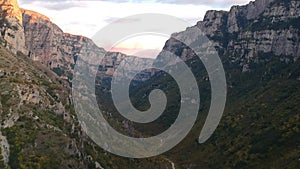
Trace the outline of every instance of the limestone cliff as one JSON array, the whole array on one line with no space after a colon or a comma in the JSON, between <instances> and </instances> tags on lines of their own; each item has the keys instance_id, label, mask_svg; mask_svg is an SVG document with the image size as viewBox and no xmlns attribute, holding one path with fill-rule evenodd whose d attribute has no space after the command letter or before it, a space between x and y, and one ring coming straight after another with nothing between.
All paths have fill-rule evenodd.
<instances>
[{"instance_id":1,"label":"limestone cliff","mask_svg":"<svg viewBox=\"0 0 300 169\"><path fill-rule=\"evenodd\" d=\"M22 24L22 14L20 10L18 5L17 0L1 0L0 3L0 30L1 32L0 37L5 40L1 42L6 48L10 49L13 53L17 53L17 51L21 51L22 53L27 54L28 53L25 46L25 39L24 30Z\"/></svg>"},{"instance_id":2,"label":"limestone cliff","mask_svg":"<svg viewBox=\"0 0 300 169\"><path fill-rule=\"evenodd\" d=\"M240 65L242 71L249 71L249 63L256 63L260 61L264 62L268 60L270 56L274 55L280 57L285 57L281 60L292 62L300 58L299 30L300 26L300 1L294 0L256 0L255 2L251 2L247 5L241 6L234 6L228 11L208 11L203 20L198 22L196 26L207 35L218 51L220 56L229 58L232 62ZM175 42L174 39L169 39L164 48L164 49L172 51L178 51L178 42ZM182 50L180 56L183 58L187 58L192 57L191 52L182 52L186 50ZM183 33L178 33L173 36L177 36ZM192 29L187 29L185 33L191 30Z\"/></svg>"},{"instance_id":3,"label":"limestone cliff","mask_svg":"<svg viewBox=\"0 0 300 169\"><path fill-rule=\"evenodd\" d=\"M26 40L26 46L30 53L30 57L34 60L38 61L47 66L57 73L59 76L63 76L70 79L72 78L73 70L76 61L78 57L86 60L98 58L97 56L106 52L103 48L96 46L94 42L90 39L86 37L78 35L73 35L68 33L64 33L57 25L51 22L49 18L43 15L36 12L23 9L21 9L23 16L23 22ZM126 55L120 53L108 52L106 58L102 62L103 71L107 73L107 75L111 75L114 71L116 64L119 64L121 58L124 58Z\"/></svg>"}]
</instances>

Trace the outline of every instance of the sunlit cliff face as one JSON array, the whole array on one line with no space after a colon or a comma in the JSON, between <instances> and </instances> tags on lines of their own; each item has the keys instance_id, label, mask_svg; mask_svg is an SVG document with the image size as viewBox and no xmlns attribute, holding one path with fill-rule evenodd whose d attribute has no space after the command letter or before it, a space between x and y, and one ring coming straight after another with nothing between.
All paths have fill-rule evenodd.
<instances>
[{"instance_id":1,"label":"sunlit cliff face","mask_svg":"<svg viewBox=\"0 0 300 169\"><path fill-rule=\"evenodd\" d=\"M0 0L0 13L1 17L5 16L6 17L14 17L18 20L21 25L22 23L22 14L20 10L18 5L18 1L16 0Z\"/></svg>"},{"instance_id":2,"label":"sunlit cliff face","mask_svg":"<svg viewBox=\"0 0 300 169\"><path fill-rule=\"evenodd\" d=\"M195 25L197 21L200 21L208 9L223 10L229 10L229 7L234 4L245 4L251 0L229 0L223 1L219 0L203 1L154 1L143 0L139 1L123 0L118 1L118 0L105 1L101 0L94 1L74 0L71 1L67 0L56 1L48 0L19 0L20 5L21 7L39 12L47 16L64 31L72 34L83 35L87 37L91 37L102 28L121 18L128 16L145 13L156 13L165 14L177 17L186 21L193 25ZM134 38L130 41L129 39L114 45L113 49L108 49L103 46L106 50L122 52L131 55L137 55L143 57L156 57L158 51L162 49L167 38L157 38L148 36L147 38Z\"/></svg>"},{"instance_id":3,"label":"sunlit cliff face","mask_svg":"<svg viewBox=\"0 0 300 169\"><path fill-rule=\"evenodd\" d=\"M50 19L46 16L41 14L34 11L29 10L21 9L22 13L26 14L31 16L30 22L31 24L36 22L37 20L38 19L42 19L46 21L50 22Z\"/></svg>"}]
</instances>

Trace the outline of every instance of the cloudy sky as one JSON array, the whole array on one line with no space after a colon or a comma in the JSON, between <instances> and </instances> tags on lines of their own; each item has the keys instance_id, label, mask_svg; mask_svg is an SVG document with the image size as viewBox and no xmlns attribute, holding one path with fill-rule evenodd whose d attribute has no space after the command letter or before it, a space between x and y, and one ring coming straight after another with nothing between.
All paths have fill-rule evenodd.
<instances>
[{"instance_id":1,"label":"cloudy sky","mask_svg":"<svg viewBox=\"0 0 300 169\"><path fill-rule=\"evenodd\" d=\"M193 25L198 21L202 19L206 11L211 9L222 10L229 10L230 6L235 5L240 5L248 3L251 0L19 0L20 7L36 11L47 16L65 32L91 37L103 27L120 18L136 14L147 13L158 13L171 15L177 17L186 21ZM117 49L128 54L133 54L141 49L159 50L163 47L166 37L152 37L148 36L141 37L143 36L137 37L127 40L115 47ZM156 54L152 52L151 55ZM145 40L146 37L149 40Z\"/></svg>"}]
</instances>

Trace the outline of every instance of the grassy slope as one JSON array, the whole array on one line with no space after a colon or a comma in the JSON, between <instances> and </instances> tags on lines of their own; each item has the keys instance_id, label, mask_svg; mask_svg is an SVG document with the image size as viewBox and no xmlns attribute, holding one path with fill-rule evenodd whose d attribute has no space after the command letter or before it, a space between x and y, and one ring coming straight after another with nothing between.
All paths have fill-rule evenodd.
<instances>
[{"instance_id":1,"label":"grassy slope","mask_svg":"<svg viewBox=\"0 0 300 169\"><path fill-rule=\"evenodd\" d=\"M214 134L206 143L199 145L196 140L199 135L210 105L210 87L209 82L204 79L208 76L199 60L191 60L187 61L198 80L198 84L200 87L201 101L201 105L197 122L187 137L178 145L174 148L160 157L166 157L175 162L176 168L238 168L297 168L300 164L300 80L296 80L300 75L300 61L287 63L280 61L280 57L265 53L271 60L259 64L250 62L251 71L242 73L239 66L229 62L223 59L227 78L228 90L227 102L224 115L219 126ZM146 125L136 124L132 124L137 132L144 136L155 135L164 131L174 120L178 111L178 96L176 83L172 83L172 79L167 76L160 75L155 77L136 88L131 89L131 100L136 107L141 110L149 108L149 103L144 95L155 88L160 88L167 92L168 99L169 103L162 117L155 121ZM113 113L117 119L122 118L118 116L109 97L105 96L106 107L109 107L108 111Z\"/></svg>"},{"instance_id":2,"label":"grassy slope","mask_svg":"<svg viewBox=\"0 0 300 169\"><path fill-rule=\"evenodd\" d=\"M300 76L299 70L300 66L299 61L291 64L280 62L278 57L274 56L268 64L256 65L255 71L246 73L242 73L234 68L227 65L225 69L227 73L228 92L227 105L220 125L212 137L204 144L198 145L195 140L199 135L207 110L208 102L202 99L203 103L204 111L200 111L198 123L194 127L187 138L168 154L169 158L177 162L178 167L185 168L286 168L297 168L300 164L300 108L299 104L300 100L300 81L296 78Z\"/></svg>"},{"instance_id":3,"label":"grassy slope","mask_svg":"<svg viewBox=\"0 0 300 169\"><path fill-rule=\"evenodd\" d=\"M94 143L82 132L76 117L73 107L69 102L69 98L70 90L68 82L62 80L47 68L40 64L29 59L28 57L21 54L15 55L11 53L1 46L0 47L0 111L0 118L2 125L1 130L10 145L10 150L8 167L13 169L20 168L24 169L27 168L60 168L64 169L69 168L95 168L95 160L105 168L142 168L146 166L150 168L162 168L171 167L171 164L166 160L162 158L152 158L143 160L122 158L106 152L99 147ZM37 90L39 94L37 97L41 100L37 103L33 103L31 99L21 101L21 98L28 98L30 94L36 93ZM15 118L14 125L5 128L5 126L11 118ZM63 114L59 113L57 106L61 101L64 112ZM5 168L2 158L0 156L0 168Z\"/></svg>"},{"instance_id":4,"label":"grassy slope","mask_svg":"<svg viewBox=\"0 0 300 169\"><path fill-rule=\"evenodd\" d=\"M6 136L10 147L9 166L12 168L51 168L51 166L57 167L78 166L83 166L77 160L65 151L63 151L66 145L71 142L70 132L71 123L65 121L63 115L51 110L50 106L56 105L60 102L68 108L68 89L62 86L65 82L58 79L55 74L41 65L32 61L21 54L17 57L0 46L0 66L2 74L0 83L1 87L0 92L0 98L2 106L1 111L2 133ZM29 99L30 95L38 93L35 97L40 100L36 103ZM14 126L5 126L10 121L14 121ZM70 113L70 110L66 109L66 113ZM25 100L20 99L23 97Z\"/></svg>"}]
</instances>

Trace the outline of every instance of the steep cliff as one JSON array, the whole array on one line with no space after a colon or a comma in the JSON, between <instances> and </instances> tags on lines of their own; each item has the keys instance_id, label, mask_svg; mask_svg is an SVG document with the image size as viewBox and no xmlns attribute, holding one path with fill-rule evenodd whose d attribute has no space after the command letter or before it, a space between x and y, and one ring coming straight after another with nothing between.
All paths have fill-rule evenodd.
<instances>
[{"instance_id":1,"label":"steep cliff","mask_svg":"<svg viewBox=\"0 0 300 169\"><path fill-rule=\"evenodd\" d=\"M0 136L1 140L0 145L3 159L0 156L0 168L102 168L171 168L169 163L172 159L172 167L191 168L299 168L300 151L299 147L300 137L299 115L300 89L299 31L300 3L295 0L257 0L244 6L233 6L230 11L207 11L203 21L198 22L195 27L199 27L208 37L216 47L222 60L226 72L228 88L227 104L221 123L212 137L205 144L197 144L197 139L210 105L210 87L209 80L201 61L195 59L193 51L172 38L167 41L164 49L172 52L183 58L191 68L197 80L201 95L201 105L198 118L195 126L186 138L172 150L157 158L141 160L117 157L106 152L91 141L81 130L69 97L70 90L66 82L48 70L45 66L52 69L57 75L72 78L73 67L78 57L85 59L93 58L106 51L96 46L89 38L65 33L45 16L35 12L21 9L22 18L15 1L2 1L3 24L1 25L3 45L15 53L22 50L24 45L30 52L25 56L19 52L17 57L0 46L0 74L1 82L0 97L1 129ZM171 103L163 117L154 122L146 134L154 135L168 128L176 116L176 108L180 105L179 92L174 89L178 88L171 77L160 74L149 80L147 71L145 83L132 86L131 98L138 108L149 108L147 97L148 89L159 88L167 91ZM116 113L108 95L101 95L104 101L108 102L107 111L108 120L123 133L129 133L121 129L133 131L132 127L139 132L148 127L137 123L130 126L125 122L116 120L114 113ZM101 77L110 77L114 72L115 68L126 55L119 53L108 53L108 57L104 59L99 67L94 67L93 71L98 69L102 72ZM184 33L193 40L198 37L188 28ZM44 66L27 58L27 56L45 65ZM180 32L172 35L176 37L184 34ZM25 36L24 41L15 39ZM166 155L170 160L164 160ZM132 67L133 60L128 66ZM143 74L140 80L144 80Z\"/></svg>"},{"instance_id":2,"label":"steep cliff","mask_svg":"<svg viewBox=\"0 0 300 169\"><path fill-rule=\"evenodd\" d=\"M201 96L199 116L195 125L187 138L167 154L169 158L182 168L271 168L299 168L300 163L299 159L300 155L299 143L300 139L299 111L300 91L300 58L299 42L300 36L300 0L275 0L269 1L257 0L244 6L233 6L230 11L207 11L203 21L199 21L195 27L187 28L184 32L174 33L172 38L167 41L164 50L170 51L185 60L193 72L198 82ZM191 41L195 40L202 35L196 34L192 28L200 28L216 48L225 69L228 95L225 110L221 121L217 129L210 139L206 143L196 145L196 140L207 116L210 106L216 102L211 102L211 90L208 75L205 68L192 50L175 38L182 37ZM177 87L170 83L171 79L167 79L161 75L151 80L145 85L132 92L133 98L147 92L154 85L169 91ZM176 111L175 107L167 110L170 114ZM148 106L140 101L136 105ZM164 128L157 123L154 128ZM194 43L204 47L208 44ZM176 98L174 93L170 98Z\"/></svg>"},{"instance_id":3,"label":"steep cliff","mask_svg":"<svg viewBox=\"0 0 300 169\"><path fill-rule=\"evenodd\" d=\"M2 41L3 45L12 51L12 52L17 53L17 51L20 51L27 55L28 52L25 46L25 37L24 30L22 24L22 14L20 10L18 5L17 0L1 0L0 3L0 29L1 33L0 37L4 39L6 41Z\"/></svg>"},{"instance_id":4,"label":"steep cliff","mask_svg":"<svg viewBox=\"0 0 300 169\"><path fill-rule=\"evenodd\" d=\"M259 61L267 61L269 56L275 55L284 57L284 59L292 62L296 61L300 56L299 29L300 17L300 1L292 0L285 1L283 0L256 0L255 2L251 2L247 5L243 6L233 6L229 12L225 11L208 11L203 20L198 22L196 26L207 35L218 51L221 56L230 59L232 63L236 63L241 66L241 70L246 71L251 70L250 63L256 63ZM163 48L172 51L178 50L178 42L175 42L174 39L170 39ZM180 54L182 58L188 58L192 56L189 52L184 52ZM176 36L180 36L181 32L173 35ZM191 29L187 29L185 33L189 31Z\"/></svg>"},{"instance_id":5,"label":"steep cliff","mask_svg":"<svg viewBox=\"0 0 300 169\"><path fill-rule=\"evenodd\" d=\"M66 168L68 166L74 166L81 168L87 166L86 159L80 154L84 153L79 147L79 140L84 140L84 136L80 134L80 130L77 130L76 120L70 106L69 90L66 82L62 81L51 71L44 66L31 60L25 55L21 54L19 51L17 56L0 45L0 76L1 80L0 99L1 142L0 147L2 155L0 159L0 168L22 168L26 167L33 168L38 162L43 168L58 167ZM75 139L72 135L73 131L82 137ZM67 157L70 160L62 160ZM35 159L37 163L33 162L32 159ZM75 158L76 153L79 158Z\"/></svg>"},{"instance_id":6,"label":"steep cliff","mask_svg":"<svg viewBox=\"0 0 300 169\"><path fill-rule=\"evenodd\" d=\"M102 55L106 52L103 48L99 47L90 39L86 37L78 35L73 35L68 33L64 33L58 26L51 22L49 18L43 15L36 12L23 9L21 9L23 16L23 22L24 30L25 34L26 46L29 51L29 54L32 59L40 62L50 68L56 73L60 76L63 76L69 79L73 78L72 77L73 71L76 60L80 57L82 59L86 61L90 59L100 58L96 56ZM108 52L105 58L101 63L102 70L108 75L112 75L115 68L122 58L127 57L124 54L116 52ZM93 71L96 71L95 67Z\"/></svg>"},{"instance_id":7,"label":"steep cliff","mask_svg":"<svg viewBox=\"0 0 300 169\"><path fill-rule=\"evenodd\" d=\"M161 159L133 160L129 161L123 158L114 156L106 153L91 140L89 138L82 129L79 123L72 104L70 88L68 82L62 79L44 65L38 62L31 60L28 56L18 52L18 56L12 53L0 45L0 123L0 169L19 168L37 168L52 169L79 168L77 169L90 168L122 168L125 166L129 168L133 168L137 166L149 166L152 168L160 168L170 163Z\"/></svg>"},{"instance_id":8,"label":"steep cliff","mask_svg":"<svg viewBox=\"0 0 300 169\"><path fill-rule=\"evenodd\" d=\"M82 36L72 35L64 32L56 25L50 21L50 19L45 16L35 12L23 9L22 8L23 18L23 22L26 40L26 46L29 50L30 56L32 59L40 62L55 71L58 75L63 76L67 76L71 78L75 62L77 57L87 58L87 53L92 56L96 56L104 52L104 49L97 47L92 41L92 40Z\"/></svg>"}]
</instances>

